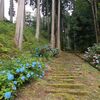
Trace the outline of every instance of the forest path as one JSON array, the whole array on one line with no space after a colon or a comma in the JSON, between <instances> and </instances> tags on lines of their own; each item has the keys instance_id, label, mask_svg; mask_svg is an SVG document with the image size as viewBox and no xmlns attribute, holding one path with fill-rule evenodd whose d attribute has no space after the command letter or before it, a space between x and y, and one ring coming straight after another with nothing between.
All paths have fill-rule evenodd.
<instances>
[{"instance_id":1,"label":"forest path","mask_svg":"<svg viewBox=\"0 0 100 100\"><path fill-rule=\"evenodd\" d=\"M62 52L60 56L52 61L49 66L48 72L42 80L38 80L37 82L32 81L32 82L24 87L18 91L18 94L15 100L100 100L100 72L95 69L87 63L82 60L78 57L71 53L68 53Z\"/></svg>"}]
</instances>

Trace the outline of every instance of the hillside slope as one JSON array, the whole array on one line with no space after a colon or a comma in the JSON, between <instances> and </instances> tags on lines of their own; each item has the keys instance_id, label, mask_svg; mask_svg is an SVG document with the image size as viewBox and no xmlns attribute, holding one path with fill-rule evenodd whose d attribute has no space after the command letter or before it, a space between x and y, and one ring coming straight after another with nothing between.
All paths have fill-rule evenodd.
<instances>
[{"instance_id":1,"label":"hillside slope","mask_svg":"<svg viewBox=\"0 0 100 100\"><path fill-rule=\"evenodd\" d=\"M9 22L5 21L7 22L2 21L4 22L0 22L0 57L3 57L5 55L14 56L15 54L19 54L19 52L17 48L16 49L14 41L15 29L15 24L13 24ZM44 37L41 35L45 33L46 35L46 32L41 31L41 34L39 42L38 40L37 42L34 36L35 34L35 29L34 27L30 27L26 26L24 29L24 33L23 46L23 50L21 51L29 51L33 49L34 48L46 45L47 43L48 45L48 40Z\"/></svg>"}]
</instances>

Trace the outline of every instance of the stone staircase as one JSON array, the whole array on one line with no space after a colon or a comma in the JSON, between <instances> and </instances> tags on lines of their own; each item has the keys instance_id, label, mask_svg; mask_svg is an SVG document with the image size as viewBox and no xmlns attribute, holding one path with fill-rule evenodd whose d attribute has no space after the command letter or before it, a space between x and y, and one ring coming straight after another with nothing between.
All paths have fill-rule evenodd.
<instances>
[{"instance_id":1,"label":"stone staircase","mask_svg":"<svg viewBox=\"0 0 100 100\"><path fill-rule=\"evenodd\" d=\"M41 81L41 79L35 82L34 83L34 79L29 85L24 87L25 88L19 91L21 92L18 92L18 95L16 99L14 100L100 100L100 72L99 72L96 70L95 70L85 62L73 54L69 53L62 53L59 57L55 59L51 62L48 65L48 70L45 76Z\"/></svg>"},{"instance_id":2,"label":"stone staircase","mask_svg":"<svg viewBox=\"0 0 100 100\"><path fill-rule=\"evenodd\" d=\"M61 66L57 67L57 65L52 71L50 75L48 76L47 80L48 84L47 84L45 92L48 94L45 100L83 100L79 98L82 98L83 96L87 96L89 92L87 91L85 85L81 83L77 83L79 82L76 80L81 78L81 76L80 72L76 71L72 70L74 71L68 71L68 69L63 67L59 67ZM51 97L53 98L50 98Z\"/></svg>"}]
</instances>

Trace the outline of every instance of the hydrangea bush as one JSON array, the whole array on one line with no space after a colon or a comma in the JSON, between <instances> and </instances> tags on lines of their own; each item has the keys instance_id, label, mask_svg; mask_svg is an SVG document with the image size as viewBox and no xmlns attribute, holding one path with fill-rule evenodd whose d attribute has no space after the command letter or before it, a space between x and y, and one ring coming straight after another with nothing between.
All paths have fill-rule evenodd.
<instances>
[{"instance_id":1,"label":"hydrangea bush","mask_svg":"<svg viewBox=\"0 0 100 100\"><path fill-rule=\"evenodd\" d=\"M100 69L100 44L94 44L94 46L88 48L86 52L85 50L85 55L84 55L86 59L87 60L98 68Z\"/></svg>"},{"instance_id":2,"label":"hydrangea bush","mask_svg":"<svg viewBox=\"0 0 100 100\"><path fill-rule=\"evenodd\" d=\"M13 98L15 94L17 89L26 82L33 78L34 80L38 78L43 78L44 76L44 72L45 64L42 62L37 61L34 59L26 59L22 60L18 59L12 59L12 60L7 62L3 61L0 61L0 66L1 66L0 68L3 68L5 69L4 70L2 69L0 72L0 100L9 100ZM3 67L5 67L5 63L7 63L7 66L10 66L5 68Z\"/></svg>"},{"instance_id":3,"label":"hydrangea bush","mask_svg":"<svg viewBox=\"0 0 100 100\"><path fill-rule=\"evenodd\" d=\"M59 50L56 48L51 48L51 47L47 45L48 46L46 46L39 48L35 48L32 52L33 56L36 57L45 57L47 59L51 57L54 57L58 55L59 54Z\"/></svg>"}]
</instances>

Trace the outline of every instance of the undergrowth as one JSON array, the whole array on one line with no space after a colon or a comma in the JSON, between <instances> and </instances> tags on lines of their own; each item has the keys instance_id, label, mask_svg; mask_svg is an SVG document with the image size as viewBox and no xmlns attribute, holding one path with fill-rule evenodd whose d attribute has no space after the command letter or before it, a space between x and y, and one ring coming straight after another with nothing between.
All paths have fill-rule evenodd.
<instances>
[{"instance_id":1,"label":"undergrowth","mask_svg":"<svg viewBox=\"0 0 100 100\"><path fill-rule=\"evenodd\" d=\"M19 56L21 54L23 53L19 51L15 46L14 40L15 30L15 24L11 24L13 23L2 21L4 22L0 22L0 58L4 59L18 55ZM46 44L48 44L48 40L44 37L46 36L42 37L42 35L43 34L47 34L47 33L41 30L41 34L42 33L40 36L41 37L39 41L36 41L35 36L35 29L36 28L32 27L25 26L24 30L23 45L23 49L22 51L24 52L32 50L32 49L37 47L44 46Z\"/></svg>"}]
</instances>

